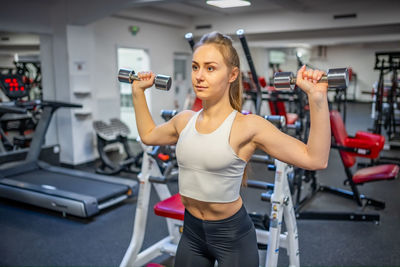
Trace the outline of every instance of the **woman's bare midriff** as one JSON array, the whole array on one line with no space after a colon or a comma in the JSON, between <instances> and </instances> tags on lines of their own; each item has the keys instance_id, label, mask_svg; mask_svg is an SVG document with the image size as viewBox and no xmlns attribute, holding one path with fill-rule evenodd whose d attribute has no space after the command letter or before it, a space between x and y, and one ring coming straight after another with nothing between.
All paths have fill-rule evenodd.
<instances>
[{"instance_id":1,"label":"woman's bare midriff","mask_svg":"<svg viewBox=\"0 0 400 267\"><path fill-rule=\"evenodd\" d=\"M223 203L205 202L190 198L181 196L182 202L188 212L197 218L203 220L207 220L211 221L216 220L221 220L230 217L236 213L241 207L243 203L241 197L234 201L233 202Z\"/></svg>"}]
</instances>

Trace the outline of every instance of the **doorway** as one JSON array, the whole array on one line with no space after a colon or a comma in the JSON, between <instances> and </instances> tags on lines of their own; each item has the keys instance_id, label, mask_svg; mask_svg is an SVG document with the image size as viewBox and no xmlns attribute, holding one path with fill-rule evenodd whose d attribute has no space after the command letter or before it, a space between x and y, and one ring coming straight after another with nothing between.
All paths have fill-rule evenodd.
<instances>
[{"instance_id":1,"label":"doorway","mask_svg":"<svg viewBox=\"0 0 400 267\"><path fill-rule=\"evenodd\" d=\"M127 69L133 69L136 73L142 71L146 71L150 70L150 58L148 53L145 49L127 48L118 48L117 51L118 65L118 69L124 68ZM128 126L131 131L129 138L134 139L138 138L138 133L136 125L135 114L132 101L131 85L126 83L120 83L120 119ZM147 89L145 93L148 106L151 111L150 93Z\"/></svg>"}]
</instances>

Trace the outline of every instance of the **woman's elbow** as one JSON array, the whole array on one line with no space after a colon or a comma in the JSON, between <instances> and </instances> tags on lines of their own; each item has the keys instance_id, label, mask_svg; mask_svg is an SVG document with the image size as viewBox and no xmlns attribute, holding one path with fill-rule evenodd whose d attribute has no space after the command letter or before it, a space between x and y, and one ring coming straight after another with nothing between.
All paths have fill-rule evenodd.
<instances>
[{"instance_id":1,"label":"woman's elbow","mask_svg":"<svg viewBox=\"0 0 400 267\"><path fill-rule=\"evenodd\" d=\"M155 144L152 144L152 142L148 137L144 136L140 136L140 142L147 146L151 146Z\"/></svg>"},{"instance_id":2,"label":"woman's elbow","mask_svg":"<svg viewBox=\"0 0 400 267\"><path fill-rule=\"evenodd\" d=\"M309 167L308 170L312 170L313 171L325 169L328 167L328 159L324 160L320 160L314 161L313 162Z\"/></svg>"}]
</instances>

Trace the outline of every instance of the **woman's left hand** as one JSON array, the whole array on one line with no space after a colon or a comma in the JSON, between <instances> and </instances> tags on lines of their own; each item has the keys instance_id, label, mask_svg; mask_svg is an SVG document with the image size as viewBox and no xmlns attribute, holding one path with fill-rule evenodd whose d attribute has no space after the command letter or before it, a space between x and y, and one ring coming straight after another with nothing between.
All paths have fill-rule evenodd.
<instances>
[{"instance_id":1,"label":"woman's left hand","mask_svg":"<svg viewBox=\"0 0 400 267\"><path fill-rule=\"evenodd\" d=\"M328 84L326 83L320 83L318 82L322 77L325 73L325 72L320 70L306 69L305 65L298 70L296 80L296 85L299 87L309 95L315 93L319 92L320 93L325 93L327 92Z\"/></svg>"}]
</instances>

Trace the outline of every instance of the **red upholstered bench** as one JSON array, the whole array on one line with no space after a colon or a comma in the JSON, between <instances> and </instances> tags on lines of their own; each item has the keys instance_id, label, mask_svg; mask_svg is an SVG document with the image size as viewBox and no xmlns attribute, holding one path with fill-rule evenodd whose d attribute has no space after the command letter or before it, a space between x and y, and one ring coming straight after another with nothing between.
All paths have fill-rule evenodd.
<instances>
[{"instance_id":1,"label":"red upholstered bench","mask_svg":"<svg viewBox=\"0 0 400 267\"><path fill-rule=\"evenodd\" d=\"M400 167L398 165L390 164L384 164L386 165L381 165L365 168L359 170L355 173L354 174L352 178L355 184L360 184L368 182L384 180L392 179L396 178L397 174L399 173L399 169Z\"/></svg>"},{"instance_id":2,"label":"red upholstered bench","mask_svg":"<svg viewBox=\"0 0 400 267\"><path fill-rule=\"evenodd\" d=\"M179 220L183 220L184 218L184 213L185 209L181 201L181 197L179 193L157 203L154 207L154 211L156 215L160 216Z\"/></svg>"},{"instance_id":3,"label":"red upholstered bench","mask_svg":"<svg viewBox=\"0 0 400 267\"><path fill-rule=\"evenodd\" d=\"M330 113L330 119L332 134L335 141L333 147L339 149L340 156L347 175L345 182L351 186L352 190L352 195L359 205L362 206L362 199L367 199L369 204L381 208L385 206L384 202L371 199L359 194L357 187L357 185L369 182L387 180L393 179L397 177L400 169L398 165L392 164L379 165L371 167L360 169L353 174L350 168L354 166L356 162L356 157L361 157L374 158L378 157L380 152L383 148L386 139L383 136L361 131L357 132L355 137L349 137L346 130L341 116L339 112L333 109Z\"/></svg>"}]
</instances>

